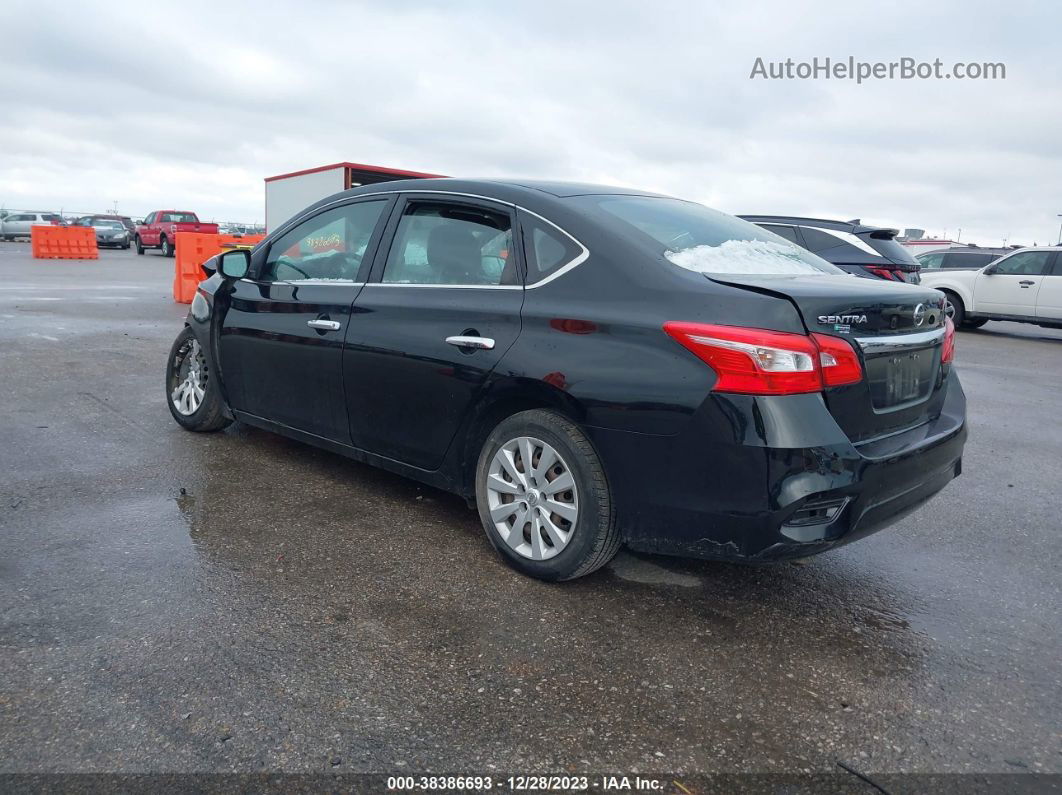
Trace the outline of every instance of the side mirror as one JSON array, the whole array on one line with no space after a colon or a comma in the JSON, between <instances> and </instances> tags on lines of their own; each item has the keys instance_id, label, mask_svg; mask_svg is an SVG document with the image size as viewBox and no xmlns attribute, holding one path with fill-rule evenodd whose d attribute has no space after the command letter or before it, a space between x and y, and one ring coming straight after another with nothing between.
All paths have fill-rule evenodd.
<instances>
[{"instance_id":1,"label":"side mirror","mask_svg":"<svg viewBox=\"0 0 1062 795\"><path fill-rule=\"evenodd\" d=\"M993 275L997 273L997 269L995 265L990 265L982 271L982 275Z\"/></svg>"},{"instance_id":2,"label":"side mirror","mask_svg":"<svg viewBox=\"0 0 1062 795\"><path fill-rule=\"evenodd\" d=\"M218 259L218 272L225 278L237 279L242 278L248 273L250 266L250 252L245 249L235 249L222 253Z\"/></svg>"}]
</instances>

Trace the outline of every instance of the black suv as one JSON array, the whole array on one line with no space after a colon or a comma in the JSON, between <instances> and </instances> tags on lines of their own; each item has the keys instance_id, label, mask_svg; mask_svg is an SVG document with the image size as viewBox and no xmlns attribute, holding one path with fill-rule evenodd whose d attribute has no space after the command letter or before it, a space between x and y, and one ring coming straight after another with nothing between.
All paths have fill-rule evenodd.
<instances>
[{"instance_id":1,"label":"black suv","mask_svg":"<svg viewBox=\"0 0 1062 795\"><path fill-rule=\"evenodd\" d=\"M918 262L895 238L899 230L864 225L858 219L846 222L798 217L759 215L743 215L738 216L801 246L845 271L861 276L916 284L920 283Z\"/></svg>"}]
</instances>

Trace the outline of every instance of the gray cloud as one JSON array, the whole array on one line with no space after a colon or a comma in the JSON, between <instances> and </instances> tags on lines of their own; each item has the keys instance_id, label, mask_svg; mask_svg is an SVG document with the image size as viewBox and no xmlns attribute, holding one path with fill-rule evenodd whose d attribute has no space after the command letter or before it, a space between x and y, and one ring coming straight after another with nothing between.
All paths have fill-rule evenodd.
<instances>
[{"instance_id":1,"label":"gray cloud","mask_svg":"<svg viewBox=\"0 0 1062 795\"><path fill-rule=\"evenodd\" d=\"M1053 241L1062 207L1062 64L1055 41L1062 11L1031 2L871 5L783 2L699 4L662 2L374 3L149 4L135 9L111 3L83 3L44 15L36 3L8 3L0 110L0 202L7 206L95 210L116 201L130 214L178 204L218 219L261 220L264 176L349 159L460 175L550 177L633 185L701 200L726 211L817 214L952 232L983 243ZM1005 81L889 81L869 83L749 80L753 61L851 56L864 60L1003 61L1008 67Z\"/></svg>"}]
</instances>

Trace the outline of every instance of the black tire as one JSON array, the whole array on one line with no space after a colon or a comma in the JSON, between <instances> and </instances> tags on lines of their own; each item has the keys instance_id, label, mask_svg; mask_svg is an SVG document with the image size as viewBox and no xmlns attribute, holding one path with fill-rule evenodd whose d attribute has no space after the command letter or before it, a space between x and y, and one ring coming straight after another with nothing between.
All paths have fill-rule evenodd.
<instances>
[{"instance_id":1,"label":"black tire","mask_svg":"<svg viewBox=\"0 0 1062 795\"><path fill-rule=\"evenodd\" d=\"M621 547L621 540L607 478L597 452L577 424L556 412L545 410L531 410L518 413L500 422L486 439L481 450L475 476L477 507L488 539L510 566L526 575L548 581L569 580L589 574L609 562ZM561 551L548 559L536 560L522 556L506 543L491 518L486 485L491 463L499 449L509 442L520 437L531 437L552 446L572 473L578 498L578 515L570 528L571 536ZM531 524L520 530L521 536L530 531Z\"/></svg>"},{"instance_id":2,"label":"black tire","mask_svg":"<svg viewBox=\"0 0 1062 795\"><path fill-rule=\"evenodd\" d=\"M129 250L130 248L130 244L127 243L121 246L122 250Z\"/></svg>"},{"instance_id":3,"label":"black tire","mask_svg":"<svg viewBox=\"0 0 1062 795\"><path fill-rule=\"evenodd\" d=\"M138 234L135 238L135 247L137 255L144 255L145 251L141 239Z\"/></svg>"},{"instance_id":4,"label":"black tire","mask_svg":"<svg viewBox=\"0 0 1062 795\"><path fill-rule=\"evenodd\" d=\"M956 329L962 327L965 320L965 307L961 299L954 293L946 290L945 294L948 302L948 306L951 310L950 315Z\"/></svg>"},{"instance_id":5,"label":"black tire","mask_svg":"<svg viewBox=\"0 0 1062 795\"><path fill-rule=\"evenodd\" d=\"M11 235L5 235L4 238L5 241L10 242L14 241L15 237Z\"/></svg>"},{"instance_id":6,"label":"black tire","mask_svg":"<svg viewBox=\"0 0 1062 795\"><path fill-rule=\"evenodd\" d=\"M162 256L166 257L170 257L174 256L173 248L168 239L165 235L162 235L160 239L160 247Z\"/></svg>"},{"instance_id":7,"label":"black tire","mask_svg":"<svg viewBox=\"0 0 1062 795\"><path fill-rule=\"evenodd\" d=\"M963 320L962 328L975 329L980 328L988 322L988 318L968 318Z\"/></svg>"},{"instance_id":8,"label":"black tire","mask_svg":"<svg viewBox=\"0 0 1062 795\"><path fill-rule=\"evenodd\" d=\"M190 327L185 327L177 337L171 347L166 367L165 390L166 402L171 414L178 423L187 430L198 432L208 432L220 430L228 426L232 421L226 414L217 379L213 375L203 355L196 356L200 374L199 381L203 386L204 394L197 408L189 413L183 413L177 408L173 395L186 372L181 366L198 345L195 336Z\"/></svg>"}]
</instances>

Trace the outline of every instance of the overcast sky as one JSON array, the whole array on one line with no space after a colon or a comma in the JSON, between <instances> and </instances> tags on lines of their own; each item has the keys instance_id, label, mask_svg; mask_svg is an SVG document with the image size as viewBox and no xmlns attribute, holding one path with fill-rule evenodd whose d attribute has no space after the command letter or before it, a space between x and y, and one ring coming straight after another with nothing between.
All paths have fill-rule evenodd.
<instances>
[{"instance_id":1,"label":"overcast sky","mask_svg":"<svg viewBox=\"0 0 1062 795\"><path fill-rule=\"evenodd\" d=\"M553 178L635 186L691 198L728 212L812 215L923 229L982 244L1055 242L1062 210L1062 8L1054 2L827 3L801 2L462 2L142 3L45 3L5 0L0 33L0 207L92 212L112 207L136 216L158 208L192 209L214 220L263 221L264 176L345 160L463 176ZM872 61L929 60L1005 63L1005 80L765 81L748 77L755 61L808 60L815 57Z\"/></svg>"}]
</instances>

